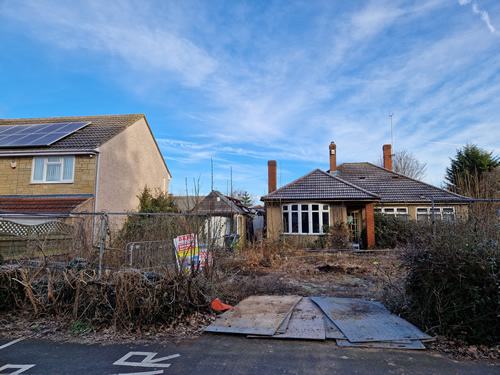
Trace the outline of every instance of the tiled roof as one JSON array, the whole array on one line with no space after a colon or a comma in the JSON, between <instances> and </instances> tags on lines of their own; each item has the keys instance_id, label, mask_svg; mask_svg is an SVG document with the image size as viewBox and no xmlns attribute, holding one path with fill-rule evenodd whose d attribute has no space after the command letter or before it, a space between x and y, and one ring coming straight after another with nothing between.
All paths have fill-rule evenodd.
<instances>
[{"instance_id":1,"label":"tiled roof","mask_svg":"<svg viewBox=\"0 0 500 375\"><path fill-rule=\"evenodd\" d=\"M431 198L458 202L468 200L467 198L411 178L375 165L367 162L359 163L346 163L342 164L337 167L339 177L351 183L376 194L381 197L381 203L408 203L429 202Z\"/></svg>"},{"instance_id":2,"label":"tiled roof","mask_svg":"<svg viewBox=\"0 0 500 375\"><path fill-rule=\"evenodd\" d=\"M130 114L126 115L88 116L62 117L41 118L19 119L0 119L0 126L38 124L68 122L92 122L82 129L62 139L47 147L17 148L1 148L0 153L12 151L19 152L33 152L73 150L91 150L101 145L124 129L145 116L142 114Z\"/></svg>"},{"instance_id":3,"label":"tiled roof","mask_svg":"<svg viewBox=\"0 0 500 375\"><path fill-rule=\"evenodd\" d=\"M87 195L85 196L59 196L55 197L43 196L25 196L21 197L17 196L0 196L0 211L7 212L26 212L24 213L32 212L55 213L71 213L79 206L92 197Z\"/></svg>"},{"instance_id":4,"label":"tiled roof","mask_svg":"<svg viewBox=\"0 0 500 375\"><path fill-rule=\"evenodd\" d=\"M208 196L203 199L196 210L196 214L197 213L212 215L229 215L238 213L239 214L247 214L250 212L248 208L242 204L240 200L226 196L217 191L212 191Z\"/></svg>"},{"instance_id":5,"label":"tiled roof","mask_svg":"<svg viewBox=\"0 0 500 375\"><path fill-rule=\"evenodd\" d=\"M204 196L172 196L175 205L182 213L186 213L192 210L198 206L201 201L206 197Z\"/></svg>"},{"instance_id":6,"label":"tiled roof","mask_svg":"<svg viewBox=\"0 0 500 375\"><path fill-rule=\"evenodd\" d=\"M263 197L262 201L283 200L372 200L372 201L381 199L377 195L373 193L321 170L317 169L308 174L290 183Z\"/></svg>"}]
</instances>

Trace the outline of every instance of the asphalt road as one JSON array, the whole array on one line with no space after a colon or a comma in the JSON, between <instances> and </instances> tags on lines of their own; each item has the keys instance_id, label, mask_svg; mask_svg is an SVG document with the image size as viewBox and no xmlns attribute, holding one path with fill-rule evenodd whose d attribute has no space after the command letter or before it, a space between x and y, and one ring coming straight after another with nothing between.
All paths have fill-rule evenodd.
<instances>
[{"instance_id":1,"label":"asphalt road","mask_svg":"<svg viewBox=\"0 0 500 375\"><path fill-rule=\"evenodd\" d=\"M459 362L439 356L428 351L416 351L346 348L338 348L334 341L318 342L306 341L251 339L239 336L206 334L199 338L178 344L168 343L145 345L124 344L116 345L57 343L47 340L34 340L26 339L16 342L11 338L0 338L0 374L23 375L44 374L80 374L84 375L133 374L151 375L160 374L197 374L210 375L232 374L426 374L500 374L500 367L485 363Z\"/></svg>"}]
</instances>

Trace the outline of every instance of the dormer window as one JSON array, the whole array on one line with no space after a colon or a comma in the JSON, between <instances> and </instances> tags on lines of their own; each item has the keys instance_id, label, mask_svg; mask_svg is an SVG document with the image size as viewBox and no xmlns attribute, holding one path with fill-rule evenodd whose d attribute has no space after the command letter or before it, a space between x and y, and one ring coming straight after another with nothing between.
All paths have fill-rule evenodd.
<instances>
[{"instance_id":1,"label":"dormer window","mask_svg":"<svg viewBox=\"0 0 500 375\"><path fill-rule=\"evenodd\" d=\"M52 156L48 157L33 157L32 174L31 183L72 183L74 179L74 156L65 156L63 157Z\"/></svg>"}]
</instances>

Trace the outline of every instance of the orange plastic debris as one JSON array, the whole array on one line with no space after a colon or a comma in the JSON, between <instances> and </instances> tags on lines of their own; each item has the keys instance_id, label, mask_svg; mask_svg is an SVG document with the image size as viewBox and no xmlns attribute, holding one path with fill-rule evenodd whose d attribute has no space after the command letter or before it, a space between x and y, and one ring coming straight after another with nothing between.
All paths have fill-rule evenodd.
<instances>
[{"instance_id":1,"label":"orange plastic debris","mask_svg":"<svg viewBox=\"0 0 500 375\"><path fill-rule=\"evenodd\" d=\"M215 311L222 312L227 310L232 309L232 306L223 303L218 299L216 299L211 302L211 308L215 310Z\"/></svg>"}]
</instances>

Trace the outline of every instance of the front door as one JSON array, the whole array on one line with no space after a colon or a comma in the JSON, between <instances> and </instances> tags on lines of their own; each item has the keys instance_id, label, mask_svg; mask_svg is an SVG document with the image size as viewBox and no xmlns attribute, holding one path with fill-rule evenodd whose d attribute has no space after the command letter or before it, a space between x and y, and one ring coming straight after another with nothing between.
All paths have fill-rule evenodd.
<instances>
[{"instance_id":1,"label":"front door","mask_svg":"<svg viewBox=\"0 0 500 375\"><path fill-rule=\"evenodd\" d=\"M358 244L360 243L361 233L360 216L361 218L360 212L361 214L360 210L348 210L347 215L347 222L349 226L351 237L354 242Z\"/></svg>"}]
</instances>

